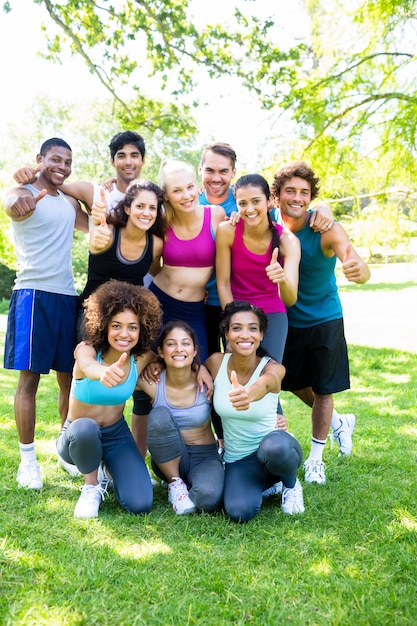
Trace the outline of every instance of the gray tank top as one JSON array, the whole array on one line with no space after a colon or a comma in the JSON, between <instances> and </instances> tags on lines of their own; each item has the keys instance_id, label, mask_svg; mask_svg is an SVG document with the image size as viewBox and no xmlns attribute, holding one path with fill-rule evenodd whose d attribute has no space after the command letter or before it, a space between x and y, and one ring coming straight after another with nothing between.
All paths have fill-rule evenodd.
<instances>
[{"instance_id":1,"label":"gray tank top","mask_svg":"<svg viewBox=\"0 0 417 626\"><path fill-rule=\"evenodd\" d=\"M156 396L153 403L153 407L163 406L168 408L174 420L177 424L180 430L187 430L203 426L210 420L210 410L211 406L205 395L205 391L201 392L197 386L196 399L192 405L185 407L176 407L170 404L166 397L166 372L165 370L160 373L160 381L157 385Z\"/></svg>"}]
</instances>

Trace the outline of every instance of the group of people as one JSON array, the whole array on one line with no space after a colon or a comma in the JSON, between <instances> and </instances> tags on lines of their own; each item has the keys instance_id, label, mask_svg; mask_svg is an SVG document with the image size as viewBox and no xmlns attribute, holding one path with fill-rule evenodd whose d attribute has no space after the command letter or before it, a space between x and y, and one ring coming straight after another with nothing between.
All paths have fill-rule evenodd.
<instances>
[{"instance_id":1,"label":"group of people","mask_svg":"<svg viewBox=\"0 0 417 626\"><path fill-rule=\"evenodd\" d=\"M19 268L10 304L5 349L5 368L20 370L14 405L21 457L17 478L19 486L41 490L43 482L35 451L36 396L40 375L56 369L62 430L56 442L60 463L72 473L82 472L85 482L75 509L75 517L95 517L110 484L121 506L132 513L147 513L152 505L152 477L144 461L149 449L152 472L168 485L168 498L177 515L223 508L231 520L244 522L256 515L267 492L281 493L281 508L288 515L304 511L303 492L297 474L304 458L298 440L288 432L279 397L281 389L292 391L312 409L312 448L303 466L305 482L325 483L323 451L330 428L342 454L351 454L355 415L338 415L333 406L333 394L349 387L348 357L335 275L337 257L348 280L361 284L369 279L369 270L326 205L310 212L310 203L318 196L318 180L306 162L295 162L278 170L270 188L265 178L257 174L242 176L232 185L236 172L236 154L229 144L215 143L204 149L199 169L203 183L200 194L194 168L180 161L166 160L161 164L158 184L139 178L146 158L143 138L132 130L116 134L110 144L111 159L117 177L103 186L87 182L65 182L71 173L72 152L65 140L54 138L43 143L34 168L21 168L14 176L19 185L8 192L4 205L12 222ZM87 285L79 297L75 291L71 268L71 246L74 227L90 233ZM130 430L123 414L126 401L133 394L133 410Z\"/></svg>"}]
</instances>

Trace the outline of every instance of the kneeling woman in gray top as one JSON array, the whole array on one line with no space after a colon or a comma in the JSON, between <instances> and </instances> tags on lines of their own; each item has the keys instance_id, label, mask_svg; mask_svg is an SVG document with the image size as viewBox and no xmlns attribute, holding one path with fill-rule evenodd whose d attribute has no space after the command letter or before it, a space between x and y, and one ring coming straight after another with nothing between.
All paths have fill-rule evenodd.
<instances>
[{"instance_id":1,"label":"kneeling woman in gray top","mask_svg":"<svg viewBox=\"0 0 417 626\"><path fill-rule=\"evenodd\" d=\"M210 410L211 406L205 389L201 389L197 381L196 365L198 364L196 335L189 325L181 321L172 321L164 326L159 340L158 353L165 363L166 369L160 373L160 378L157 384L150 384L140 378L137 384L153 399L153 408L149 415L147 430L147 441L153 469L157 475L168 483L168 499L177 514L191 513L196 509L211 513L221 505L224 480L224 472L211 426Z\"/></svg>"}]
</instances>

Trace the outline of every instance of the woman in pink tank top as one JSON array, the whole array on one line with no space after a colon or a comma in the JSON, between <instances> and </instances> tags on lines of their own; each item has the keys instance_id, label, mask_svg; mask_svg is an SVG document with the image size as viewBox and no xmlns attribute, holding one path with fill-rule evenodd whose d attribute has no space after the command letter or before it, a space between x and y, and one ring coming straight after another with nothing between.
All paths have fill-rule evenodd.
<instances>
[{"instance_id":1,"label":"woman in pink tank top","mask_svg":"<svg viewBox=\"0 0 417 626\"><path fill-rule=\"evenodd\" d=\"M275 360L281 363L288 327L286 307L294 304L297 299L300 246L297 238L281 226L272 222L269 212L272 206L269 186L265 178L257 174L241 176L234 186L234 192L241 219L234 225L230 222L224 222L219 226L216 244L216 268L218 292L222 308L228 303L237 300L245 300L262 309L268 316L268 330L261 344Z\"/></svg>"}]
</instances>

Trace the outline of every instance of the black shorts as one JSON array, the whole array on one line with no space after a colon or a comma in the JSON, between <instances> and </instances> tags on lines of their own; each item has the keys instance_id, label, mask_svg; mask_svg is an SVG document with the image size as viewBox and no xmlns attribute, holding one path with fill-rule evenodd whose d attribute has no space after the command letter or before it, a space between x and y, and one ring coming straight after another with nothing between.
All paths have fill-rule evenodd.
<instances>
[{"instance_id":1,"label":"black shorts","mask_svg":"<svg viewBox=\"0 0 417 626\"><path fill-rule=\"evenodd\" d=\"M310 387L314 392L320 395L327 395L339 392L350 388L348 352L344 332L343 318L306 328L289 327L283 361L286 371L282 386L282 390L297 391Z\"/></svg>"}]
</instances>

